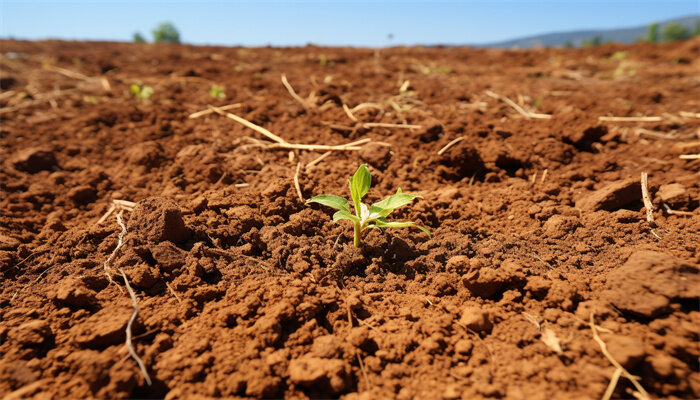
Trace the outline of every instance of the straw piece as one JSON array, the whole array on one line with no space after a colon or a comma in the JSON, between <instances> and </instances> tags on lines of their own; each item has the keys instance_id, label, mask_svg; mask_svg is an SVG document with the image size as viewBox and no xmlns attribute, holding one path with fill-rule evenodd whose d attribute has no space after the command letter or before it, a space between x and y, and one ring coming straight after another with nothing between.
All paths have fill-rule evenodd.
<instances>
[{"instance_id":1,"label":"straw piece","mask_svg":"<svg viewBox=\"0 0 700 400\"><path fill-rule=\"evenodd\" d=\"M208 109L200 111L190 114L187 119L192 119L201 117L202 116L210 114L215 112L215 111L211 109ZM242 105L239 103L234 103L236 104L231 104L218 107L221 110L227 110L241 107Z\"/></svg>"},{"instance_id":2,"label":"straw piece","mask_svg":"<svg viewBox=\"0 0 700 400\"><path fill-rule=\"evenodd\" d=\"M525 110L516 103L510 99L504 96L499 95L492 91L488 90L484 93L491 97L505 102L519 113L526 118L545 119L550 119L552 116L548 114L543 114L530 112Z\"/></svg>"},{"instance_id":3,"label":"straw piece","mask_svg":"<svg viewBox=\"0 0 700 400\"><path fill-rule=\"evenodd\" d=\"M459 137L455 139L446 144L446 145L437 152L438 155L442 155L445 152L451 147L457 143L465 139L463 138L465 137Z\"/></svg>"},{"instance_id":4,"label":"straw piece","mask_svg":"<svg viewBox=\"0 0 700 400\"><path fill-rule=\"evenodd\" d=\"M291 85L288 81L285 74L281 74L281 80L283 84L293 98L301 104L305 109L309 109L311 108L310 104L296 93Z\"/></svg>"},{"instance_id":5,"label":"straw piece","mask_svg":"<svg viewBox=\"0 0 700 400\"><path fill-rule=\"evenodd\" d=\"M285 140L264 128L252 123L248 121L243 118L231 113L225 112L220 108L210 105L208 107L215 112L226 117L235 121L249 128L254 130L259 133L276 142L282 144L288 144Z\"/></svg>"},{"instance_id":6,"label":"straw piece","mask_svg":"<svg viewBox=\"0 0 700 400\"><path fill-rule=\"evenodd\" d=\"M597 119L601 122L659 122L663 120L663 118L659 116L632 117L627 117L605 116L601 116Z\"/></svg>"}]
</instances>

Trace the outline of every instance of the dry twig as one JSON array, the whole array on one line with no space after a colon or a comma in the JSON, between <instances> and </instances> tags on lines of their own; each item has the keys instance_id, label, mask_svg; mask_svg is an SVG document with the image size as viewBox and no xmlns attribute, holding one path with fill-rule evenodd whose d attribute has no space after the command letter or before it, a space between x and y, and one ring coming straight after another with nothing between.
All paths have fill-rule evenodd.
<instances>
[{"instance_id":1,"label":"dry twig","mask_svg":"<svg viewBox=\"0 0 700 400\"><path fill-rule=\"evenodd\" d=\"M358 119L354 116L352 112L347 105L343 103L342 107L345 112L350 119L355 122L358 122Z\"/></svg>"},{"instance_id":2,"label":"dry twig","mask_svg":"<svg viewBox=\"0 0 700 400\"><path fill-rule=\"evenodd\" d=\"M308 171L312 169L315 165L319 163L328 156L333 153L331 151L327 151L317 158L306 164L305 170Z\"/></svg>"},{"instance_id":3,"label":"dry twig","mask_svg":"<svg viewBox=\"0 0 700 400\"><path fill-rule=\"evenodd\" d=\"M656 224L654 223L653 210L653 206L648 190L648 174L645 172L641 172L641 188L643 201L646 211L646 216L647 222L649 222L652 226Z\"/></svg>"},{"instance_id":4,"label":"dry twig","mask_svg":"<svg viewBox=\"0 0 700 400\"><path fill-rule=\"evenodd\" d=\"M103 268L110 282L114 283L112 276L112 270L109 266L109 264L116 254L118 250L122 247L124 242L124 238L127 232L126 227L122 220L122 215L124 210L120 210L116 217L118 223L122 229L118 237L118 243L112 253L108 256L107 260L103 263ZM118 285L119 290L121 291L121 289Z\"/></svg>"},{"instance_id":5,"label":"dry twig","mask_svg":"<svg viewBox=\"0 0 700 400\"><path fill-rule=\"evenodd\" d=\"M241 117L231 113L225 112L218 107L210 105L208 107L215 112L239 123L255 131L276 142L267 146L268 149L288 149L309 150L314 151L318 150L337 151L353 151L360 150L361 147L352 145L352 143L341 145L320 145L298 144L290 143L266 129L250 122Z\"/></svg>"},{"instance_id":6,"label":"dry twig","mask_svg":"<svg viewBox=\"0 0 700 400\"><path fill-rule=\"evenodd\" d=\"M139 310L135 293L131 287L124 271L120 268L119 270L124 280L127 290L129 293L132 300L134 311L128 322L126 330L126 345L132 358L136 361L148 385L151 386L152 383L149 375L142 361L138 356L135 351L132 344L132 333L131 331L134 320L137 318Z\"/></svg>"},{"instance_id":7,"label":"dry twig","mask_svg":"<svg viewBox=\"0 0 700 400\"><path fill-rule=\"evenodd\" d=\"M599 122L659 122L664 119L660 116L656 116L634 117L627 117L605 116L599 116Z\"/></svg>"},{"instance_id":8,"label":"dry twig","mask_svg":"<svg viewBox=\"0 0 700 400\"><path fill-rule=\"evenodd\" d=\"M302 98L295 92L293 88L289 83L287 79L285 74L282 74L281 79L282 82L285 87L293 98L301 104L307 110L311 108L311 106L307 101Z\"/></svg>"},{"instance_id":9,"label":"dry twig","mask_svg":"<svg viewBox=\"0 0 700 400\"><path fill-rule=\"evenodd\" d=\"M696 154L690 154L680 155L679 158L682 159L690 160L695 159L700 159L700 153Z\"/></svg>"},{"instance_id":10,"label":"dry twig","mask_svg":"<svg viewBox=\"0 0 700 400\"><path fill-rule=\"evenodd\" d=\"M597 331L602 329L596 325L594 319L594 314L591 312L589 325L593 333L593 338L599 345L603 354L620 372L612 375L611 382L604 395L603 400L609 400L617 383L617 379L621 375L630 380L637 390L638 399L646 400L650 400L649 395L639 382L639 378L631 374L611 356L604 341L599 336ZM610 386L614 386L611 389Z\"/></svg>"},{"instance_id":11,"label":"dry twig","mask_svg":"<svg viewBox=\"0 0 700 400\"><path fill-rule=\"evenodd\" d=\"M293 179L295 188L298 196L301 202L304 203L304 199L300 188L299 179L299 173L302 165L301 161L298 161L296 169L295 174Z\"/></svg>"},{"instance_id":12,"label":"dry twig","mask_svg":"<svg viewBox=\"0 0 700 400\"><path fill-rule=\"evenodd\" d=\"M215 111L211 109L205 109L207 110L203 110L190 114L187 119L193 119L198 118L202 116L214 113ZM227 110L232 109L239 108L242 106L239 102L234 104L230 104L218 107L221 110Z\"/></svg>"},{"instance_id":13,"label":"dry twig","mask_svg":"<svg viewBox=\"0 0 700 400\"><path fill-rule=\"evenodd\" d=\"M455 139L446 144L446 145L437 152L438 155L441 155L445 153L449 148L461 141L464 140L464 137L459 137Z\"/></svg>"},{"instance_id":14,"label":"dry twig","mask_svg":"<svg viewBox=\"0 0 700 400\"><path fill-rule=\"evenodd\" d=\"M700 113L688 112L684 111L680 111L679 114L681 117L690 118L696 118L700 119Z\"/></svg>"},{"instance_id":15,"label":"dry twig","mask_svg":"<svg viewBox=\"0 0 700 400\"><path fill-rule=\"evenodd\" d=\"M524 117L528 119L532 118L539 119L550 119L552 116L548 114L535 113L524 109L510 99L504 96L501 96L492 91L486 90L486 95L495 99L503 101L514 109Z\"/></svg>"},{"instance_id":16,"label":"dry twig","mask_svg":"<svg viewBox=\"0 0 700 400\"><path fill-rule=\"evenodd\" d=\"M423 127L420 125L403 124L385 123L364 123L363 122L362 127L367 128L379 127L384 128L395 128L416 129L420 129Z\"/></svg>"}]
</instances>

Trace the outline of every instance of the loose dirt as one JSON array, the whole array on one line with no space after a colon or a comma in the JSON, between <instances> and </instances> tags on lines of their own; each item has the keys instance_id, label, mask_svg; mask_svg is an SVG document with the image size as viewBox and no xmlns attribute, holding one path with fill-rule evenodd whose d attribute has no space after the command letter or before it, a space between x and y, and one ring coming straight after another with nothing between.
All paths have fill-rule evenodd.
<instances>
[{"instance_id":1,"label":"loose dirt","mask_svg":"<svg viewBox=\"0 0 700 400\"><path fill-rule=\"evenodd\" d=\"M415 47L378 50L316 47L251 49L148 44L2 41L0 113L2 145L0 253L0 396L4 398L314 398L379 399L443 398L578 399L602 398L616 369L594 338L591 321L613 360L634 376L651 398L700 398L699 345L700 325L700 160L678 156L700 152L699 39L669 44L606 45L588 49L507 50ZM323 193L348 196L347 179L361 163L369 164L374 183L368 197L373 202L401 189L424 197L395 214L432 229L432 237L410 228L368 232L363 249L353 248L351 226L330 221L332 210L300 201L294 182L299 161L298 185L304 199ZM335 151L307 169L325 151L271 149L267 137L215 112L189 119L208 105L230 106L227 110L293 143L339 145L370 138L359 151ZM133 345L153 382L150 387L125 346L127 324L134 310L120 269L137 295L139 313L132 327ZM612 392L613 399L643 396L623 374ZM641 173L647 171L654 221L648 223L641 195ZM137 99L128 88L138 82L154 89L150 99ZM132 210L118 209L98 224L115 199L136 203ZM107 264L122 231L115 218L120 210L126 226L124 242ZM630 121L600 121L601 116L658 118ZM210 97L212 84L224 88L225 100ZM280 81L283 73L301 100L295 99ZM504 97L525 110L519 113ZM381 124L419 125L411 128Z\"/></svg>"}]
</instances>

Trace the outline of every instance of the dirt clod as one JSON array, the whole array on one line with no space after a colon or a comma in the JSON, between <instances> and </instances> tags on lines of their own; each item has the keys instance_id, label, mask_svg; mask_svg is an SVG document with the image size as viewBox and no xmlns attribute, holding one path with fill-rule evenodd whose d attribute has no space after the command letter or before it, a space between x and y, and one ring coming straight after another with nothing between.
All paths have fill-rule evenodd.
<instances>
[{"instance_id":1,"label":"dirt clod","mask_svg":"<svg viewBox=\"0 0 700 400\"><path fill-rule=\"evenodd\" d=\"M16 169L33 174L45 170L49 170L58 165L54 152L48 148L40 147L31 147L19 151L11 158L10 162Z\"/></svg>"},{"instance_id":2,"label":"dirt clod","mask_svg":"<svg viewBox=\"0 0 700 400\"><path fill-rule=\"evenodd\" d=\"M335 395L343 391L348 385L347 365L344 361L337 359L327 359L312 357L303 358L291 360L289 364L289 376L292 383L302 386L313 391L322 396L330 396Z\"/></svg>"},{"instance_id":3,"label":"dirt clod","mask_svg":"<svg viewBox=\"0 0 700 400\"><path fill-rule=\"evenodd\" d=\"M609 275L607 298L615 307L629 314L645 318L653 318L670 311L670 306L673 301L696 299L700 296L700 266L679 261L669 254L651 251L638 251L631 255L627 261L618 269Z\"/></svg>"},{"instance_id":4,"label":"dirt clod","mask_svg":"<svg viewBox=\"0 0 700 400\"><path fill-rule=\"evenodd\" d=\"M156 243L165 241L169 241L177 244L187 241L189 237L189 232L185 226L181 212L176 203L169 199L157 197L151 197L137 203L133 211L130 216L127 231L134 233L147 241Z\"/></svg>"},{"instance_id":5,"label":"dirt clod","mask_svg":"<svg viewBox=\"0 0 700 400\"><path fill-rule=\"evenodd\" d=\"M462 310L462 312L459 323L476 332L489 332L493 326L491 319L490 313L478 307L473 306L469 306Z\"/></svg>"},{"instance_id":6,"label":"dirt clod","mask_svg":"<svg viewBox=\"0 0 700 400\"><path fill-rule=\"evenodd\" d=\"M42 344L52 335L52 331L47 321L43 320L32 320L10 330L8 337L14 343L21 346L37 346Z\"/></svg>"},{"instance_id":7,"label":"dirt clod","mask_svg":"<svg viewBox=\"0 0 700 400\"><path fill-rule=\"evenodd\" d=\"M79 307L87 307L96 304L96 293L92 290L88 288L82 280L74 279L66 279L59 284L53 298L57 301L70 306Z\"/></svg>"},{"instance_id":8,"label":"dirt clod","mask_svg":"<svg viewBox=\"0 0 700 400\"><path fill-rule=\"evenodd\" d=\"M639 179L627 179L608 184L601 188L593 192L584 194L576 202L576 208L586 211L595 211L599 210L614 211L627 205L633 202L641 200L641 187Z\"/></svg>"}]
</instances>

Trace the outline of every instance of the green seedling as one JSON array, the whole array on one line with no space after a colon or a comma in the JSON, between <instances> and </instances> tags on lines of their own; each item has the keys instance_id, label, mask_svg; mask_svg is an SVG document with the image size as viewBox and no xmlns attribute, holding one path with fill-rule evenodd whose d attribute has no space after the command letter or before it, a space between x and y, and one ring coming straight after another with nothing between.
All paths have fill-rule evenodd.
<instances>
[{"instance_id":1,"label":"green seedling","mask_svg":"<svg viewBox=\"0 0 700 400\"><path fill-rule=\"evenodd\" d=\"M130 91L134 94L136 98L141 99L149 99L154 92L153 88L149 86L144 86L142 82L138 81L140 82L135 83L130 86Z\"/></svg>"},{"instance_id":2,"label":"green seedling","mask_svg":"<svg viewBox=\"0 0 700 400\"><path fill-rule=\"evenodd\" d=\"M430 235L430 230L409 221L387 221L388 215L396 208L408 204L413 200L422 197L402 192L400 187L395 194L369 206L360 201L366 195L371 185L371 175L367 165L363 163L349 180L351 196L355 212L354 216L350 211L348 199L333 195L319 195L310 199L305 203L318 203L338 210L332 217L334 222L341 220L349 220L353 222L354 230L354 247L361 247L362 232L370 228L415 227Z\"/></svg>"},{"instance_id":3,"label":"green seedling","mask_svg":"<svg viewBox=\"0 0 700 400\"><path fill-rule=\"evenodd\" d=\"M226 98L226 94L223 90L223 88L217 85L214 85L209 89L209 93L212 98L217 99L222 99Z\"/></svg>"}]
</instances>

